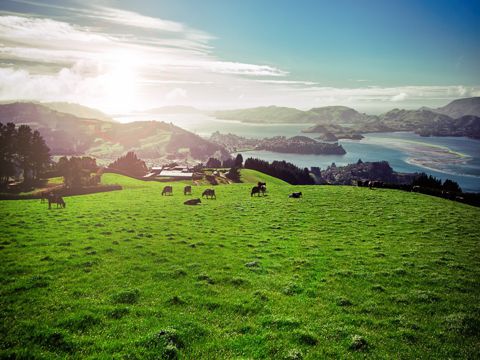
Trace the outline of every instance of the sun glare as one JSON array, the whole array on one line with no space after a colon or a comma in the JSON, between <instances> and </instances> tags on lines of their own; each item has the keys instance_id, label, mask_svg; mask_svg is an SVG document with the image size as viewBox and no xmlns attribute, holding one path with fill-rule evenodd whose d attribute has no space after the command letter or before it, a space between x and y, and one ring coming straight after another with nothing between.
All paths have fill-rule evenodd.
<instances>
[{"instance_id":1,"label":"sun glare","mask_svg":"<svg viewBox=\"0 0 480 360\"><path fill-rule=\"evenodd\" d=\"M108 57L108 69L102 80L105 93L104 103L102 107L111 113L123 113L131 111L137 106L138 100L137 96L138 92L137 86L138 80L138 70L140 66L140 57L132 52L120 51L118 52L112 52Z\"/></svg>"}]
</instances>

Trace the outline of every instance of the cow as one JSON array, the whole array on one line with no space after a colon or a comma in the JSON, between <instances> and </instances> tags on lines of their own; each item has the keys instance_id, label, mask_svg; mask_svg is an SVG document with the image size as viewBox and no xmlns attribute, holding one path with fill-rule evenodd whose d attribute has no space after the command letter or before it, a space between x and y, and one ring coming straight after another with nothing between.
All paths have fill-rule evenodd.
<instances>
[{"instance_id":1,"label":"cow","mask_svg":"<svg viewBox=\"0 0 480 360\"><path fill-rule=\"evenodd\" d=\"M66 204L62 197L53 194L49 194L48 199L48 209L51 209L51 204L57 204L57 209L58 207L65 208L66 206Z\"/></svg>"},{"instance_id":2,"label":"cow","mask_svg":"<svg viewBox=\"0 0 480 360\"><path fill-rule=\"evenodd\" d=\"M260 195L260 187L258 186L254 186L251 191L251 198L254 194L258 194L259 197Z\"/></svg>"},{"instance_id":3,"label":"cow","mask_svg":"<svg viewBox=\"0 0 480 360\"><path fill-rule=\"evenodd\" d=\"M163 189L162 194L161 192L162 197L164 195L173 195L173 191L172 186L165 186Z\"/></svg>"},{"instance_id":4,"label":"cow","mask_svg":"<svg viewBox=\"0 0 480 360\"><path fill-rule=\"evenodd\" d=\"M411 190L411 192L420 192L420 188L421 190L420 186L416 185L414 185Z\"/></svg>"},{"instance_id":5,"label":"cow","mask_svg":"<svg viewBox=\"0 0 480 360\"><path fill-rule=\"evenodd\" d=\"M293 192L295 193L291 193L289 196L289 198L301 198L303 196L302 192Z\"/></svg>"},{"instance_id":6,"label":"cow","mask_svg":"<svg viewBox=\"0 0 480 360\"><path fill-rule=\"evenodd\" d=\"M192 191L192 189L190 185L188 185L184 187L184 195L191 195Z\"/></svg>"},{"instance_id":7,"label":"cow","mask_svg":"<svg viewBox=\"0 0 480 360\"><path fill-rule=\"evenodd\" d=\"M201 200L198 198L194 199L191 199L184 202L184 205L197 205L201 203Z\"/></svg>"},{"instance_id":8,"label":"cow","mask_svg":"<svg viewBox=\"0 0 480 360\"><path fill-rule=\"evenodd\" d=\"M254 186L251 191L251 196L255 195L253 194L258 194L259 197L261 193L264 197L265 196L266 190L266 183L258 182L257 186Z\"/></svg>"},{"instance_id":9,"label":"cow","mask_svg":"<svg viewBox=\"0 0 480 360\"><path fill-rule=\"evenodd\" d=\"M372 189L376 187L379 188L377 187L381 187L383 186L383 182L379 181L368 181L368 185L369 189Z\"/></svg>"},{"instance_id":10,"label":"cow","mask_svg":"<svg viewBox=\"0 0 480 360\"><path fill-rule=\"evenodd\" d=\"M208 189L204 190L202 194L202 198L205 197L208 199L210 195L211 200L212 199L215 198L216 200L216 197L215 190L211 189Z\"/></svg>"}]
</instances>

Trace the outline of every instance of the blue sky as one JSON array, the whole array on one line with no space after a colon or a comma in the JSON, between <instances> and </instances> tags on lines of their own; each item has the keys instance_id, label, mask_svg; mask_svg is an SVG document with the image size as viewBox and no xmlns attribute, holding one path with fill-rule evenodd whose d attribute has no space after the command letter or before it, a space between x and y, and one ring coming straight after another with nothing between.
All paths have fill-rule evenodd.
<instances>
[{"instance_id":1,"label":"blue sky","mask_svg":"<svg viewBox=\"0 0 480 360\"><path fill-rule=\"evenodd\" d=\"M206 0L112 1L45 1L4 0L0 5L0 100L24 99L72 101L99 108L110 113L167 105L184 104L205 108L233 108L266 105L279 105L306 108L329 105L345 105L369 112L380 112L396 107L438 106L456 98L480 95L480 1L356 1L352 0L326 1L249 0L237 1Z\"/></svg>"},{"instance_id":2,"label":"blue sky","mask_svg":"<svg viewBox=\"0 0 480 360\"><path fill-rule=\"evenodd\" d=\"M368 80L378 85L409 85L416 82L426 85L452 85L456 84L477 85L480 79L480 1L362 1L348 0L326 1L248 0L235 2L218 0L202 1L200 8L195 0L158 1L154 8L149 1L136 1L134 8L128 0L122 3L126 8L139 10L187 23L219 37L213 42L217 53L225 59L259 63L268 63L289 71L305 80L320 81L332 86L349 86L357 79Z\"/></svg>"}]
</instances>

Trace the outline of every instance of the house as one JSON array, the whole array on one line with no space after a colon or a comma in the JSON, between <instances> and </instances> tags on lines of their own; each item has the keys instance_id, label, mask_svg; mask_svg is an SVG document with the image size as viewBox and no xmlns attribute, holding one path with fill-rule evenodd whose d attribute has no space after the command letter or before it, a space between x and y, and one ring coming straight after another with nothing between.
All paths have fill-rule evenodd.
<instances>
[{"instance_id":1,"label":"house","mask_svg":"<svg viewBox=\"0 0 480 360\"><path fill-rule=\"evenodd\" d=\"M169 178L181 180L191 180L193 176L193 171L189 168L185 166L163 166L161 167L152 167L148 174L143 177L148 178L154 178L152 177L161 178Z\"/></svg>"}]
</instances>

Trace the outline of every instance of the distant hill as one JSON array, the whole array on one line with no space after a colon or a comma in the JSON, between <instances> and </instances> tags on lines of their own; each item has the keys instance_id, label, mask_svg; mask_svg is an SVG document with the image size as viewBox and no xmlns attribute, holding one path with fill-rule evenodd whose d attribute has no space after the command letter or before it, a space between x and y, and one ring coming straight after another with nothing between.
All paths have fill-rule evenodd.
<instances>
[{"instance_id":1,"label":"distant hill","mask_svg":"<svg viewBox=\"0 0 480 360\"><path fill-rule=\"evenodd\" d=\"M223 158L229 154L223 147L212 143L194 134L173 125L162 122L152 121L135 122L124 124L93 119L86 119L55 111L44 105L32 103L14 103L0 105L0 122L5 123L26 124L39 131L45 139L53 155L91 155L108 162L129 151L135 151L140 158L150 160L169 159L173 160L192 159L204 160L211 156Z\"/></svg>"},{"instance_id":2,"label":"distant hill","mask_svg":"<svg viewBox=\"0 0 480 360\"><path fill-rule=\"evenodd\" d=\"M447 115L455 119L459 118L463 116L470 115L480 117L480 97L474 97L470 98L467 98L455 100L444 106L433 110L434 111L442 114Z\"/></svg>"},{"instance_id":3,"label":"distant hill","mask_svg":"<svg viewBox=\"0 0 480 360\"><path fill-rule=\"evenodd\" d=\"M355 110L351 108L343 106L325 106L327 107L313 108L307 112L309 119L315 120L315 122L330 123L344 124L345 123L356 123L368 121L372 119L372 116L362 114Z\"/></svg>"},{"instance_id":4,"label":"distant hill","mask_svg":"<svg viewBox=\"0 0 480 360\"><path fill-rule=\"evenodd\" d=\"M218 111L213 114L217 118L227 120L233 120L250 123L298 123L307 122L305 116L305 112L294 108L271 106L266 107L260 107L245 109L232 110Z\"/></svg>"},{"instance_id":5,"label":"distant hill","mask_svg":"<svg viewBox=\"0 0 480 360\"><path fill-rule=\"evenodd\" d=\"M107 115L99 110L88 107L78 104L74 103L62 102L50 102L46 103L40 103L43 105L48 107L53 110L64 113L70 114L80 118L95 119L104 121L115 122L112 118Z\"/></svg>"},{"instance_id":6,"label":"distant hill","mask_svg":"<svg viewBox=\"0 0 480 360\"><path fill-rule=\"evenodd\" d=\"M313 108L307 111L297 110L299 109L284 107L270 106L268 107L261 107L246 109L219 111L214 113L215 117L226 120L234 120L251 123L336 123L340 124L345 123L355 123L368 120L372 117L360 113L353 109L343 106L330 106L317 108Z\"/></svg>"},{"instance_id":7,"label":"distant hill","mask_svg":"<svg viewBox=\"0 0 480 360\"><path fill-rule=\"evenodd\" d=\"M480 117L471 115L463 116L458 119L423 108L420 110L403 110L395 109L381 116L381 122L385 127L395 131L413 131L423 136L463 136L480 139Z\"/></svg>"},{"instance_id":8,"label":"distant hill","mask_svg":"<svg viewBox=\"0 0 480 360\"><path fill-rule=\"evenodd\" d=\"M215 112L214 116L221 119L255 123L310 123L316 124L302 131L306 133L320 133L319 139L330 141L334 141L341 138L361 139L361 133L397 131L412 131L424 136L434 135L439 136L466 136L480 140L480 133L478 129L480 118L480 97L455 100L442 108L432 109L425 107L415 110L394 109L379 116L363 114L351 108L343 106L330 106L315 108L305 111L293 108L273 106ZM459 120L466 115L471 117Z\"/></svg>"}]
</instances>

